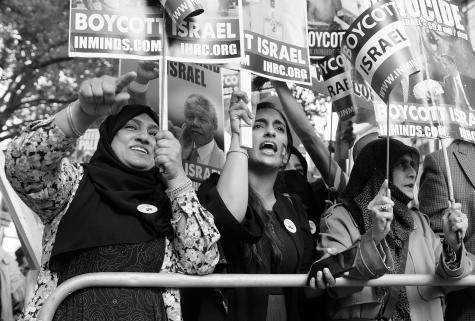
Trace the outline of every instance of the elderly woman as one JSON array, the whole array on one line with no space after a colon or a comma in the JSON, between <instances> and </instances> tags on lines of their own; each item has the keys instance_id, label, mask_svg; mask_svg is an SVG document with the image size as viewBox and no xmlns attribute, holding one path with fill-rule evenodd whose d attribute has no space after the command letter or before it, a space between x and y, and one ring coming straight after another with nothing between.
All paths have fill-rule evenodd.
<instances>
[{"instance_id":1,"label":"elderly woman","mask_svg":"<svg viewBox=\"0 0 475 321\"><path fill-rule=\"evenodd\" d=\"M385 179L386 155L386 139L377 139L365 145L357 158L350 176L350 180L342 197L342 203L331 208L321 220L321 246L334 248L340 252L359 242L354 269L349 272L349 278L366 279L375 278L387 273L404 274L436 274L444 278L459 279L471 273L472 265L463 246L457 239L457 230L464 236L468 223L466 215L455 209L448 210L444 217L444 243L433 233L425 216L416 209L409 206L412 199L419 161L419 153L415 148L407 146L398 140L390 139L390 171L389 184ZM329 320L420 320L443 321L442 303L448 288L421 286L403 286L401 287L375 287L330 289L330 300L327 310Z\"/></svg>"},{"instance_id":2,"label":"elderly woman","mask_svg":"<svg viewBox=\"0 0 475 321\"><path fill-rule=\"evenodd\" d=\"M6 170L9 180L24 201L38 214L45 226L41 269L36 290L24 313L23 320L36 320L38 311L57 285L77 275L93 272L170 272L192 274L210 274L218 260L217 242L220 236L214 224L213 218L199 203L190 181L182 169L180 144L170 132L159 130L157 115L148 106L126 105L130 95L119 92L136 77L133 71L118 79L106 76L84 81L80 87L79 99L49 119L32 123L21 135L10 143L7 153ZM55 320L181 320L180 298L177 289L141 288L90 288L75 292L61 304L55 316ZM100 116L108 116L101 125L98 147L89 164L72 164L65 156L71 151L77 138ZM159 166L164 170L160 174Z\"/></svg>"}]
</instances>

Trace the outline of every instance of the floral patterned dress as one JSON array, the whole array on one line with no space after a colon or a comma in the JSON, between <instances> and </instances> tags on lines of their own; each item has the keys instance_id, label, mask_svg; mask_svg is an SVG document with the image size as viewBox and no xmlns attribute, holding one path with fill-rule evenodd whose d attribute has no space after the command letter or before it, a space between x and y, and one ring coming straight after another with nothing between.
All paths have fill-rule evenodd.
<instances>
[{"instance_id":1,"label":"floral patterned dress","mask_svg":"<svg viewBox=\"0 0 475 321\"><path fill-rule=\"evenodd\" d=\"M59 223L67 210L83 175L83 166L69 162L65 155L74 146L75 139L66 137L53 121L54 117L45 120L33 122L25 129L23 133L9 144L6 155L5 170L10 183L22 199L40 218L44 224L43 247L41 266L34 295L26 305L22 320L37 320L39 310L51 293L55 290L58 280L57 274L49 269L49 262ZM199 202L190 181L185 184L166 192L172 203L172 225L174 229L174 238L170 241L166 239L164 260L160 272L167 272L202 275L212 273L219 258L217 243L220 237L212 216ZM168 320L175 321L181 320L180 298L178 289L166 289L161 290ZM182 217L186 217L186 224L177 224Z\"/></svg>"}]
</instances>

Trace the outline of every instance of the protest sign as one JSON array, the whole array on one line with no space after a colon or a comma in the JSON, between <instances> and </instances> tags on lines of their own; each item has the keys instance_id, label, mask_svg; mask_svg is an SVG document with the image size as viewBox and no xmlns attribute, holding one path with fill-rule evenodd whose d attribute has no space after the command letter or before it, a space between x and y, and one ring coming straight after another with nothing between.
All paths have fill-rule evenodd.
<instances>
[{"instance_id":1,"label":"protest sign","mask_svg":"<svg viewBox=\"0 0 475 321\"><path fill-rule=\"evenodd\" d=\"M224 138L221 68L215 65L196 64L168 61L168 120L169 130L179 139L182 146L183 165L186 173L194 183L194 188L198 188L200 183L206 179L214 172L220 172L225 160L225 155L223 150ZM160 98L159 89L159 82L156 78L149 81L144 92L131 92L133 101L148 105L158 112ZM150 63L131 60L121 60L120 69L121 74L131 71L140 71L140 65Z\"/></svg>"},{"instance_id":2,"label":"protest sign","mask_svg":"<svg viewBox=\"0 0 475 321\"><path fill-rule=\"evenodd\" d=\"M337 112L338 116L343 120L347 120L355 115L356 106L353 97L353 87L351 79L351 73L345 67L343 56L338 54L334 56L328 56L318 61L318 64L322 73L323 78L332 102L332 111Z\"/></svg>"},{"instance_id":3,"label":"protest sign","mask_svg":"<svg viewBox=\"0 0 475 321\"><path fill-rule=\"evenodd\" d=\"M326 26L316 26L308 29L308 42L310 58L317 58L327 56L333 56L339 51L341 43L345 30L339 29L334 30L333 28Z\"/></svg>"},{"instance_id":4,"label":"protest sign","mask_svg":"<svg viewBox=\"0 0 475 321\"><path fill-rule=\"evenodd\" d=\"M417 61L413 56L410 49L410 43L403 24L398 17L398 9L393 1L379 1L361 14L351 25L346 32L342 42L341 51L352 63L361 76L368 82L378 95L384 102L388 102L390 92L402 79L418 71Z\"/></svg>"},{"instance_id":5,"label":"protest sign","mask_svg":"<svg viewBox=\"0 0 475 321\"><path fill-rule=\"evenodd\" d=\"M165 8L165 10L172 21L177 24L180 24L184 19L202 14L204 10L202 4L200 0L160 0L161 5Z\"/></svg>"},{"instance_id":6,"label":"protest sign","mask_svg":"<svg viewBox=\"0 0 475 321\"><path fill-rule=\"evenodd\" d=\"M475 82L474 54L467 33L466 21L459 6L449 1L440 0L429 4L423 1L404 1L396 2L400 18L404 23L411 45L411 49L415 54L422 71L409 77L406 84L390 100L389 108L390 122L390 134L400 136L438 138L437 133L442 137L448 137L473 141L474 131ZM377 120L381 129L386 133L386 122L383 118L386 114L381 105L375 104L375 111ZM432 116L429 120L427 115Z\"/></svg>"},{"instance_id":7,"label":"protest sign","mask_svg":"<svg viewBox=\"0 0 475 321\"><path fill-rule=\"evenodd\" d=\"M277 1L243 0L243 13L244 35L245 57L241 67L264 77L285 81L290 81L303 84L310 84L310 69L306 19L306 0L284 1Z\"/></svg>"},{"instance_id":8,"label":"protest sign","mask_svg":"<svg viewBox=\"0 0 475 321\"><path fill-rule=\"evenodd\" d=\"M376 119L379 124L381 132L385 134L387 132L386 117L389 110L389 134L395 136L419 138L452 138L475 142L475 111L464 110L448 105L440 105L436 107L427 105L413 104L403 104L391 103L387 106L383 104L374 104Z\"/></svg>"},{"instance_id":9,"label":"protest sign","mask_svg":"<svg viewBox=\"0 0 475 321\"><path fill-rule=\"evenodd\" d=\"M225 160L224 147L224 129L221 75L221 68L215 65L192 64L170 61L168 65L168 108L169 121L174 125L169 128L180 140L185 172L194 183L195 189L214 172L220 172Z\"/></svg>"},{"instance_id":10,"label":"protest sign","mask_svg":"<svg viewBox=\"0 0 475 321\"><path fill-rule=\"evenodd\" d=\"M239 18L240 12L240 7L236 1L202 0L205 12L198 16L187 19L180 23L176 23L170 18L166 17L166 27L168 43L168 55L172 60L177 61L219 63L223 63L232 61L239 62L243 55L242 35Z\"/></svg>"},{"instance_id":11,"label":"protest sign","mask_svg":"<svg viewBox=\"0 0 475 321\"><path fill-rule=\"evenodd\" d=\"M114 6L101 0L92 1L93 5L88 1L75 1L71 0L70 13L69 42L69 56L74 57L132 58L153 60L160 58L162 51L163 16L160 8L156 6L147 6L145 0L139 0L117 1Z\"/></svg>"}]
</instances>

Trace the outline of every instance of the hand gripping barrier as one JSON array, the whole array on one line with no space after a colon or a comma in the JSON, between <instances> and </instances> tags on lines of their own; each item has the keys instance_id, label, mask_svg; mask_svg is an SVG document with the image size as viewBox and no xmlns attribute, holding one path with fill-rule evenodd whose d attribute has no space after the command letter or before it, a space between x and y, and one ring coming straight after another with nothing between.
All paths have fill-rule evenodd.
<instances>
[{"instance_id":1,"label":"hand gripping barrier","mask_svg":"<svg viewBox=\"0 0 475 321\"><path fill-rule=\"evenodd\" d=\"M168 288L205 287L306 287L307 274L212 274L204 276L194 276L170 273L136 273L122 272L118 273L104 272L84 274L74 277L64 282L48 297L39 314L38 321L51 321L58 306L68 295L80 289L91 287L161 287ZM359 280L340 278L336 280L336 287L369 286L397 286L401 285L418 286L475 286L475 275L471 275L459 280L444 280L433 275L409 274L387 274L377 279L367 280Z\"/></svg>"}]
</instances>

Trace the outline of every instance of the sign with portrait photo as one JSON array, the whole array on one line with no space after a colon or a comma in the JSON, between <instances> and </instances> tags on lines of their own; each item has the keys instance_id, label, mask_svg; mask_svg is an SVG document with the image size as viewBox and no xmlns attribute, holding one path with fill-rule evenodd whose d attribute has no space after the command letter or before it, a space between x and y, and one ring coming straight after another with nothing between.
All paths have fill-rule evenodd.
<instances>
[{"instance_id":1,"label":"sign with portrait photo","mask_svg":"<svg viewBox=\"0 0 475 321\"><path fill-rule=\"evenodd\" d=\"M206 179L214 172L219 173L225 162L224 145L224 124L222 95L221 68L215 65L193 64L181 62L168 62L168 112L170 129L179 139L182 146L182 154L185 172L194 183L196 190L200 183Z\"/></svg>"}]
</instances>

